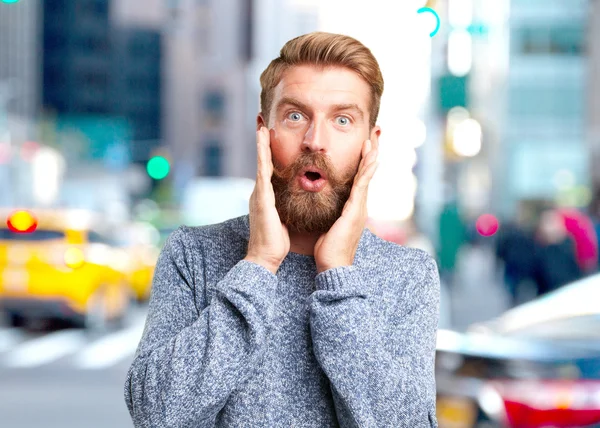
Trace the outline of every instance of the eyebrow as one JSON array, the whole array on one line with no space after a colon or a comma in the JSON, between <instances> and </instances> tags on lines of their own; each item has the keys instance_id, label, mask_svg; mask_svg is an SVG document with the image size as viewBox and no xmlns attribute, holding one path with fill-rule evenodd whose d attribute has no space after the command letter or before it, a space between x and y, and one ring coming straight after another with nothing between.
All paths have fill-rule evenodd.
<instances>
[{"instance_id":1,"label":"eyebrow","mask_svg":"<svg viewBox=\"0 0 600 428\"><path fill-rule=\"evenodd\" d=\"M283 97L277 104L276 110L278 111L282 106L287 105L291 105L296 107L302 110L306 111L310 110L308 105L295 98L291 97ZM359 116L361 120L364 120L364 114L361 108L357 104L353 103L347 103L343 104L338 104L331 106L332 111L352 110L356 112Z\"/></svg>"}]
</instances>

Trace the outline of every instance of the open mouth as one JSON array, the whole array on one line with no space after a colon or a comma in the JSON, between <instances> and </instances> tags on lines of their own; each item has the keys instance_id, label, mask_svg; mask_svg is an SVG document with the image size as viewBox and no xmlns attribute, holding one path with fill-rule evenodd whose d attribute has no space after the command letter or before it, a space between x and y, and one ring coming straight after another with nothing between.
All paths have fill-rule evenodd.
<instances>
[{"instance_id":1,"label":"open mouth","mask_svg":"<svg viewBox=\"0 0 600 428\"><path fill-rule=\"evenodd\" d=\"M305 172L305 176L311 181L315 181L321 178L321 174L317 172L310 171L306 171L308 172Z\"/></svg>"},{"instance_id":2,"label":"open mouth","mask_svg":"<svg viewBox=\"0 0 600 428\"><path fill-rule=\"evenodd\" d=\"M303 170L299 176L299 184L302 189L309 192L319 192L326 186L327 182L327 176L320 170L316 168L312 168Z\"/></svg>"}]
</instances>

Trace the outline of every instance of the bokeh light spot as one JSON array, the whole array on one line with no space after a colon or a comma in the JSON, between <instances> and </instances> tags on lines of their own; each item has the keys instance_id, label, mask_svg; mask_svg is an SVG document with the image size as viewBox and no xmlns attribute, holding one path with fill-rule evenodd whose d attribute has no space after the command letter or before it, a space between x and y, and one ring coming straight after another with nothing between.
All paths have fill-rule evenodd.
<instances>
[{"instance_id":1,"label":"bokeh light spot","mask_svg":"<svg viewBox=\"0 0 600 428\"><path fill-rule=\"evenodd\" d=\"M37 220L34 215L30 212L25 210L14 211L8 218L7 221L7 225L10 230L14 232L21 233L30 233L36 230L37 226Z\"/></svg>"},{"instance_id":2,"label":"bokeh light spot","mask_svg":"<svg viewBox=\"0 0 600 428\"><path fill-rule=\"evenodd\" d=\"M485 237L489 237L494 235L498 231L499 227L499 221L494 215L490 214L483 214L477 219L476 224L476 229L479 234Z\"/></svg>"},{"instance_id":3,"label":"bokeh light spot","mask_svg":"<svg viewBox=\"0 0 600 428\"><path fill-rule=\"evenodd\" d=\"M148 161L147 168L148 175L152 178L158 180L165 178L169 173L170 169L170 165L168 160L161 156L155 156Z\"/></svg>"},{"instance_id":4,"label":"bokeh light spot","mask_svg":"<svg viewBox=\"0 0 600 428\"><path fill-rule=\"evenodd\" d=\"M70 248L66 250L64 257L65 264L69 267L73 269L77 269L77 268L82 266L85 262L85 256L82 250L78 248Z\"/></svg>"},{"instance_id":5,"label":"bokeh light spot","mask_svg":"<svg viewBox=\"0 0 600 428\"><path fill-rule=\"evenodd\" d=\"M21 147L20 154L22 159L27 162L31 162L34 158L36 154L41 147L40 144L34 141L25 141Z\"/></svg>"}]
</instances>

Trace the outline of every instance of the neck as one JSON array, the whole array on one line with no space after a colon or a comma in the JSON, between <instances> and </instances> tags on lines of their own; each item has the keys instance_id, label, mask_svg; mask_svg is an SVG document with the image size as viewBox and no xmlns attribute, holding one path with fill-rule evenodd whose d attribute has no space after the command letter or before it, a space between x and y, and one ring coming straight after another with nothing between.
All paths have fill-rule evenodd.
<instances>
[{"instance_id":1,"label":"neck","mask_svg":"<svg viewBox=\"0 0 600 428\"><path fill-rule=\"evenodd\" d=\"M290 251L294 253L313 256L314 254L314 247L321 234L316 233L314 234L299 233L289 231L290 241Z\"/></svg>"}]
</instances>

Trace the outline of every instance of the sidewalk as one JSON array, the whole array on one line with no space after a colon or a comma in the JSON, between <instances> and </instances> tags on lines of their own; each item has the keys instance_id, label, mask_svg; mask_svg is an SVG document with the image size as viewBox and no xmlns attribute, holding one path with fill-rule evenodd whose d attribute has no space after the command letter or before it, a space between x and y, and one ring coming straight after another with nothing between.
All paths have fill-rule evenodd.
<instances>
[{"instance_id":1,"label":"sidewalk","mask_svg":"<svg viewBox=\"0 0 600 428\"><path fill-rule=\"evenodd\" d=\"M501 314L509 308L507 294L497 273L495 257L491 249L486 247L465 246L460 251L453 285L442 284L440 328L448 328L459 331L465 331L469 325L496 317Z\"/></svg>"}]
</instances>

